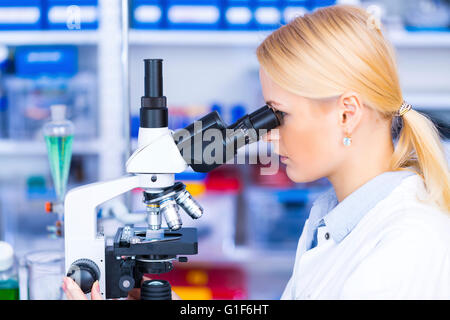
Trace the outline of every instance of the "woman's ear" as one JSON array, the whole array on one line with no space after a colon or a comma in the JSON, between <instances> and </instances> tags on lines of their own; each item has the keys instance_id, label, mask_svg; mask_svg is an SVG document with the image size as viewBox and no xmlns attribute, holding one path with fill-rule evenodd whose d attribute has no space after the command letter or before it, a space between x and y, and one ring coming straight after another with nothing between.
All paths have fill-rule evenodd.
<instances>
[{"instance_id":1,"label":"woman's ear","mask_svg":"<svg viewBox=\"0 0 450 320\"><path fill-rule=\"evenodd\" d=\"M362 118L364 106L361 97L357 93L353 92L346 92L340 97L338 101L339 123L345 135L351 136L356 129Z\"/></svg>"}]
</instances>

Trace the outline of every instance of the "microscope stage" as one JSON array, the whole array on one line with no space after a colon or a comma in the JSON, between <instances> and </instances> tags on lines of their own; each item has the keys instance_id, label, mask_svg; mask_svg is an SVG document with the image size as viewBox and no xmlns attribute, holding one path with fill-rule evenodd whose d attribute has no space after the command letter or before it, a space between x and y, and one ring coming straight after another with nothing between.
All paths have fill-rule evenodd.
<instances>
[{"instance_id":1,"label":"microscope stage","mask_svg":"<svg viewBox=\"0 0 450 320\"><path fill-rule=\"evenodd\" d=\"M198 253L197 229L193 228L182 228L176 231L172 231L168 229L162 229L161 233L148 233L146 228L135 228L126 226L128 227L121 228L117 231L114 242L114 255L119 256L166 255L170 256L183 255L193 255ZM148 238L149 234L155 237L153 238Z\"/></svg>"}]
</instances>

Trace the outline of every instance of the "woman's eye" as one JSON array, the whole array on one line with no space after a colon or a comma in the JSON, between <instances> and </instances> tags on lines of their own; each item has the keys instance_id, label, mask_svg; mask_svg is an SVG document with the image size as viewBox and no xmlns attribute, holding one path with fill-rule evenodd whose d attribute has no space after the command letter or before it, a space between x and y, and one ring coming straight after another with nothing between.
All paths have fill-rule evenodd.
<instances>
[{"instance_id":1,"label":"woman's eye","mask_svg":"<svg viewBox=\"0 0 450 320\"><path fill-rule=\"evenodd\" d=\"M287 114L287 113L277 110L276 112L277 116L281 123L283 122L283 120Z\"/></svg>"}]
</instances>

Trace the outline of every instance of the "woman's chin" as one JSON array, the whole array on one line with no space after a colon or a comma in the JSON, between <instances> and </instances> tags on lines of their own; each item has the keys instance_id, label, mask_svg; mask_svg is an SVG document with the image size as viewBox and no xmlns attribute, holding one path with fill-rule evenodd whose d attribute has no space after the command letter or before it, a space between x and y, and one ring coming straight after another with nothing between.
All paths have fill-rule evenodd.
<instances>
[{"instance_id":1,"label":"woman's chin","mask_svg":"<svg viewBox=\"0 0 450 320\"><path fill-rule=\"evenodd\" d=\"M315 181L316 179L308 175L306 175L304 170L299 170L298 168L294 168L292 164L287 164L286 167L286 173L289 179L295 183L306 183Z\"/></svg>"},{"instance_id":2,"label":"woman's chin","mask_svg":"<svg viewBox=\"0 0 450 320\"><path fill-rule=\"evenodd\" d=\"M299 181L298 181L300 177L298 170L293 169L292 166L292 165L287 164L286 167L286 174L290 180L296 183L299 183Z\"/></svg>"}]
</instances>

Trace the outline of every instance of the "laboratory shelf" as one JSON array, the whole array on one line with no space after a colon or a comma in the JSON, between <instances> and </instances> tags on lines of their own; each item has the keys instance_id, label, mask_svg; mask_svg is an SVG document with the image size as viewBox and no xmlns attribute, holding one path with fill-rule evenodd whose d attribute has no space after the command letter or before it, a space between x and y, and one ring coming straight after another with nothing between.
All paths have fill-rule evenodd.
<instances>
[{"instance_id":1,"label":"laboratory shelf","mask_svg":"<svg viewBox=\"0 0 450 320\"><path fill-rule=\"evenodd\" d=\"M47 151L45 143L41 142L19 141L12 140L6 139L0 139L0 155L5 156L17 156L42 155L46 155ZM96 154L100 152L100 143L96 140L82 142L80 141L75 141L73 144L73 154Z\"/></svg>"},{"instance_id":2,"label":"laboratory shelf","mask_svg":"<svg viewBox=\"0 0 450 320\"><path fill-rule=\"evenodd\" d=\"M260 44L271 32L269 31L237 31L215 30L210 31L190 30L130 30L129 35L129 40L131 45L170 45L175 46L180 45L203 46L223 46L254 47ZM25 31L0 31L0 44L7 45L28 45L59 44L92 45L96 45L99 40L99 35L97 31L56 31L29 30ZM388 37L396 47L417 48L450 48L450 32L418 32L397 31L393 32L388 32Z\"/></svg>"},{"instance_id":3,"label":"laboratory shelf","mask_svg":"<svg viewBox=\"0 0 450 320\"><path fill-rule=\"evenodd\" d=\"M270 32L248 31L204 31L188 30L184 31L174 30L131 30L129 34L129 40L131 45L167 45L176 46L180 45L203 46L225 46L248 47L254 47L260 44Z\"/></svg>"},{"instance_id":4,"label":"laboratory shelf","mask_svg":"<svg viewBox=\"0 0 450 320\"><path fill-rule=\"evenodd\" d=\"M292 270L295 260L295 251L264 249L258 248L254 248L247 246L238 246L240 247L231 248L220 254L216 252L202 252L200 249L198 255L190 256L188 261L223 264L240 264L248 270L257 270L261 272L277 271L282 272L288 272Z\"/></svg>"},{"instance_id":5,"label":"laboratory shelf","mask_svg":"<svg viewBox=\"0 0 450 320\"><path fill-rule=\"evenodd\" d=\"M396 47L403 48L401 47L410 48L443 48L450 49L450 32L410 32L402 30L400 31L392 31L388 32L388 37Z\"/></svg>"},{"instance_id":6,"label":"laboratory shelf","mask_svg":"<svg viewBox=\"0 0 450 320\"><path fill-rule=\"evenodd\" d=\"M407 102L413 105L413 107L417 107L420 109L446 110L450 110L450 93L404 93L404 97Z\"/></svg>"},{"instance_id":7,"label":"laboratory shelf","mask_svg":"<svg viewBox=\"0 0 450 320\"><path fill-rule=\"evenodd\" d=\"M129 40L131 45L164 45L177 46L181 45L202 46L226 46L249 47L254 47L260 44L272 31L228 31L224 30L210 31L188 30L130 30L129 35ZM450 32L409 32L403 31L391 31L387 33L394 46L401 48L443 48L450 49Z\"/></svg>"},{"instance_id":8,"label":"laboratory shelf","mask_svg":"<svg viewBox=\"0 0 450 320\"><path fill-rule=\"evenodd\" d=\"M278 250L268 250L246 247L240 247L231 250L220 256L213 252L203 252L199 250L199 255L189 256L189 263L210 265L237 266L245 272L249 300L271 300L280 298L282 293L292 274L296 254L295 250L288 251Z\"/></svg>"},{"instance_id":9,"label":"laboratory shelf","mask_svg":"<svg viewBox=\"0 0 450 320\"><path fill-rule=\"evenodd\" d=\"M231 46L254 47L260 44L272 31L256 31L204 30L139 30L131 29L129 32L129 40L131 45L172 45L215 46ZM22 31L0 31L0 44L7 45L60 44L91 45L96 45L99 40L99 32L95 30L83 31L76 30L72 31L62 30L26 30ZM450 32L409 32L401 30L388 32L388 37L396 47L417 48L450 48Z\"/></svg>"},{"instance_id":10,"label":"laboratory shelf","mask_svg":"<svg viewBox=\"0 0 450 320\"><path fill-rule=\"evenodd\" d=\"M71 31L69 32L64 30L60 31L25 30L27 31L0 31L0 44L9 46L26 45L42 45L63 44L86 45L96 45L99 39L98 32L96 31Z\"/></svg>"}]
</instances>

